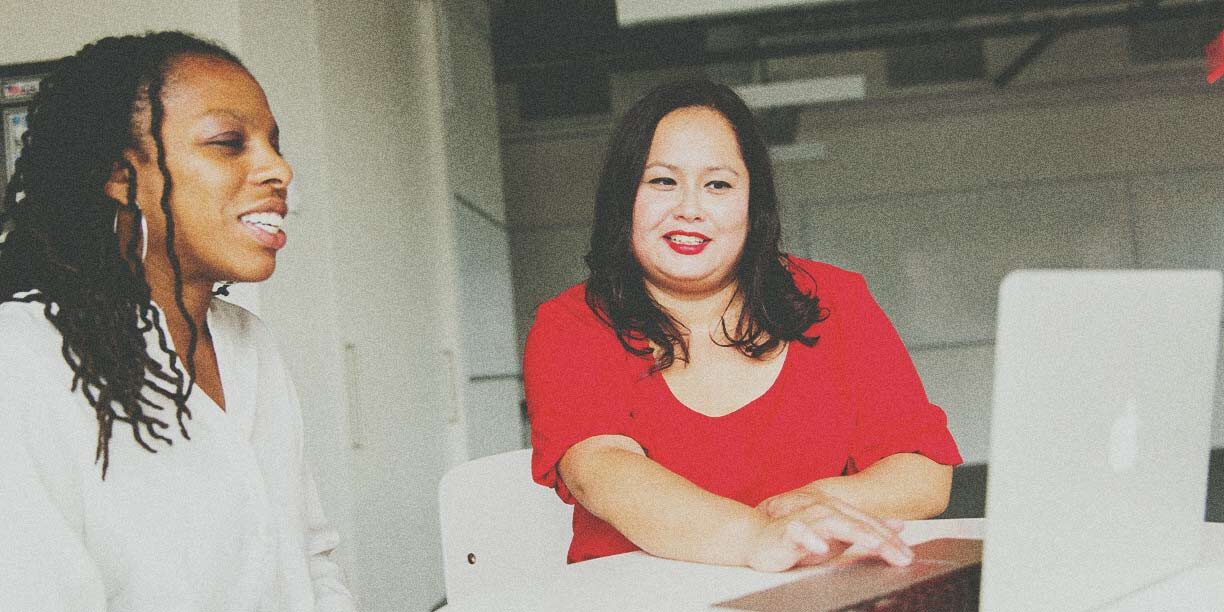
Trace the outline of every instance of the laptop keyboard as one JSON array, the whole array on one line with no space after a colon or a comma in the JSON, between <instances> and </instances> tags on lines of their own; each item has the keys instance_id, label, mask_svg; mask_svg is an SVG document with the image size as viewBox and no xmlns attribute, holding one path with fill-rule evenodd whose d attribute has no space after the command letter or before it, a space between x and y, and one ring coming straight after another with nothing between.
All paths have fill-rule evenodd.
<instances>
[{"instance_id":1,"label":"laptop keyboard","mask_svg":"<svg viewBox=\"0 0 1224 612\"><path fill-rule=\"evenodd\" d=\"M851 606L838 609L837 612L978 612L981 565L977 563L961 567L954 571L937 575L881 597L872 600L859 602Z\"/></svg>"},{"instance_id":2,"label":"laptop keyboard","mask_svg":"<svg viewBox=\"0 0 1224 612\"><path fill-rule=\"evenodd\" d=\"M822 572L721 603L717 607L764 612L977 612L979 603L982 542L976 539L941 538L914 545L915 562L903 567L891 566L879 560L863 559L834 564Z\"/></svg>"}]
</instances>

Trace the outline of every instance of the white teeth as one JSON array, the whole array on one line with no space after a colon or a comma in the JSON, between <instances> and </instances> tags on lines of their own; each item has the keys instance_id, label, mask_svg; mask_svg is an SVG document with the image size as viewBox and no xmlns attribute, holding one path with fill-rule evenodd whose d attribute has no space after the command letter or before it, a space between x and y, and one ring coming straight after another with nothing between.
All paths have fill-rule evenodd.
<instances>
[{"instance_id":1,"label":"white teeth","mask_svg":"<svg viewBox=\"0 0 1224 612\"><path fill-rule=\"evenodd\" d=\"M279 214L271 212L259 212L245 215L240 218L242 222L253 225L266 232L273 234L280 233L284 220L283 216Z\"/></svg>"},{"instance_id":2,"label":"white teeth","mask_svg":"<svg viewBox=\"0 0 1224 612\"><path fill-rule=\"evenodd\" d=\"M705 242L706 240L696 236L678 235L679 234L666 237L675 243L687 245L697 245Z\"/></svg>"}]
</instances>

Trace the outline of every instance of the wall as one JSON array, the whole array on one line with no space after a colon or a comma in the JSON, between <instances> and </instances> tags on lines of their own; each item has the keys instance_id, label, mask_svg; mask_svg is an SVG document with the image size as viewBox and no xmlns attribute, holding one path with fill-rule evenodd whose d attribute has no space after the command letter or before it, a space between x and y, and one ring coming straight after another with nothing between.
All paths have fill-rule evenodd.
<instances>
[{"instance_id":1,"label":"wall","mask_svg":"<svg viewBox=\"0 0 1224 612\"><path fill-rule=\"evenodd\" d=\"M798 253L854 268L867 275L878 298L906 340L934 400L944 406L968 460L984 461L987 448L997 283L1009 269L1039 267L1191 267L1224 268L1224 210L1212 192L1224 175L1211 157L1210 125L1216 101L1189 76L1169 81L1165 90L1122 96L1111 87L1086 87L1075 100L1057 100L1047 93L1039 105L1022 99L994 109L980 100L977 111L954 108L915 120L902 118L844 126L812 115L801 129L826 141L833 157L815 167L782 167L786 201L798 215ZM1218 392L1213 437L1216 445L1224 444L1224 415ZM795 185L819 172L821 187L800 193Z\"/></svg>"},{"instance_id":2,"label":"wall","mask_svg":"<svg viewBox=\"0 0 1224 612\"><path fill-rule=\"evenodd\" d=\"M987 455L996 286L1008 270L1024 267L1224 267L1224 206L1219 205L1224 168L1215 155L1220 89L1205 86L1198 62L1135 67L1126 63L1125 30L1109 29L1062 37L1008 88L999 91L984 83L952 84L892 91L883 84L884 54L872 52L771 61L760 69L777 79L862 74L868 77L867 101L802 109L795 141L825 143L826 159L779 163L776 172L784 219L784 245L788 250L863 272L908 345L933 399L944 407L968 461L984 461ZM503 86L503 142L515 272L518 330L521 344L538 303L582 279L595 187L612 120L649 86L685 71L616 75L610 115L525 124L516 117L511 86ZM997 73L1028 41L1020 37L994 41L988 46L989 74ZM1218 391L1212 439L1224 447L1224 393ZM715 77L750 73L745 68L712 66L704 70Z\"/></svg>"},{"instance_id":3,"label":"wall","mask_svg":"<svg viewBox=\"0 0 1224 612\"><path fill-rule=\"evenodd\" d=\"M503 192L496 95L494 83L488 5L484 0L451 0L439 13L444 50L442 57L444 116L446 133L448 204L451 211L449 232L456 264L450 307L454 314L456 346L450 347L454 361L454 403L462 408L452 412L454 436L452 460L456 462L524 447L525 431L519 408L522 395L519 358L516 344L509 238Z\"/></svg>"},{"instance_id":4,"label":"wall","mask_svg":"<svg viewBox=\"0 0 1224 612\"><path fill-rule=\"evenodd\" d=\"M386 0L362 3L316 2L320 64L319 79L325 172L330 191L331 225L335 283L322 291L338 299L337 335L347 350L346 384L332 385L345 390L349 421L354 433L352 517L354 528L355 585L367 610L424 609L442 597L436 488L445 463L445 369L438 348L449 341L441 335L447 315L440 298L448 281L441 273L448 265L445 237L433 230L446 222L444 159L436 21L433 2Z\"/></svg>"},{"instance_id":5,"label":"wall","mask_svg":"<svg viewBox=\"0 0 1224 612\"><path fill-rule=\"evenodd\" d=\"M233 0L209 3L173 3L162 0L111 0L100 2L85 0L42 0L33 11L31 3L18 0L0 0L0 8L4 17L4 34L0 39L0 61L11 63L52 59L75 52L85 42L107 35L157 29L179 29L204 34L235 48L241 43L241 3Z\"/></svg>"}]
</instances>

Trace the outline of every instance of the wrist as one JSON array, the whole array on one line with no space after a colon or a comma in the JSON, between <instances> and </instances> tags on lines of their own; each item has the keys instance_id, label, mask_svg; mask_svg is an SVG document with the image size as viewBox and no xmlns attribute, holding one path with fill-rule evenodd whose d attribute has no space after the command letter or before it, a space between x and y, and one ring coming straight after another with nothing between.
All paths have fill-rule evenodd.
<instances>
[{"instance_id":1,"label":"wrist","mask_svg":"<svg viewBox=\"0 0 1224 612\"><path fill-rule=\"evenodd\" d=\"M848 477L842 476L836 476L815 481L805 486L801 489L812 495L819 497L832 497L844 501L844 493L845 487L848 482Z\"/></svg>"},{"instance_id":2,"label":"wrist","mask_svg":"<svg viewBox=\"0 0 1224 612\"><path fill-rule=\"evenodd\" d=\"M753 567L753 561L760 549L765 536L765 531L771 520L765 513L755 508L748 508L746 514L738 521L738 525L734 528L733 545L735 552L735 565L747 567Z\"/></svg>"}]
</instances>

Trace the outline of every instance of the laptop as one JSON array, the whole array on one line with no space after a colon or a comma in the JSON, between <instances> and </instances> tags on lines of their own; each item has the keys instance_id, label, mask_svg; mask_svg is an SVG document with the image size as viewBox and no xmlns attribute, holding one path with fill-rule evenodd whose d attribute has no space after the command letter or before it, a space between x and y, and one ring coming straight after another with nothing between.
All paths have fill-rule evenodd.
<instances>
[{"instance_id":1,"label":"laptop","mask_svg":"<svg viewBox=\"0 0 1224 612\"><path fill-rule=\"evenodd\" d=\"M799 610L976 610L1003 612L1040 610L1081 611L1100 606L1192 566L1199 555L1200 528L1205 508L1212 407L1221 314L1221 275L1219 271L1026 270L1009 273L1000 286L984 546L975 540L943 540L915 546L916 560L909 568L891 568L867 559L723 603L718 607L765 612Z\"/></svg>"}]
</instances>

